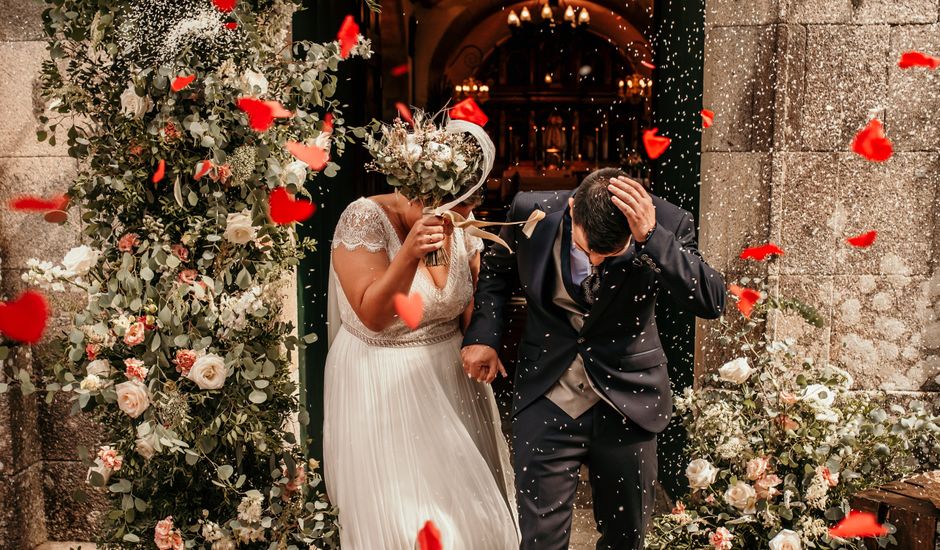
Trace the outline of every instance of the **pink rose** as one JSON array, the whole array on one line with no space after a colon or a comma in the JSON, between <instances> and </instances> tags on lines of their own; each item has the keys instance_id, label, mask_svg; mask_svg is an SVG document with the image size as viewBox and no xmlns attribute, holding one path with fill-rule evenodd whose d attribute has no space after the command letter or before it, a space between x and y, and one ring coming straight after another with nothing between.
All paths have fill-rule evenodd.
<instances>
[{"instance_id":1,"label":"pink rose","mask_svg":"<svg viewBox=\"0 0 940 550\"><path fill-rule=\"evenodd\" d=\"M119 250L123 252L133 252L134 250L140 243L139 235L135 233L127 233L119 239L118 246Z\"/></svg>"},{"instance_id":2,"label":"pink rose","mask_svg":"<svg viewBox=\"0 0 940 550\"><path fill-rule=\"evenodd\" d=\"M725 527L719 527L710 536L710 542L716 550L730 550L732 546L733 535Z\"/></svg>"},{"instance_id":3,"label":"pink rose","mask_svg":"<svg viewBox=\"0 0 940 550\"><path fill-rule=\"evenodd\" d=\"M794 393L787 391L781 391L779 395L780 402L784 404L794 404L798 401L798 397Z\"/></svg>"},{"instance_id":4,"label":"pink rose","mask_svg":"<svg viewBox=\"0 0 940 550\"><path fill-rule=\"evenodd\" d=\"M178 280L182 283L187 285L191 285L195 284L198 276L198 272L194 269L187 269L180 272L178 276Z\"/></svg>"},{"instance_id":5,"label":"pink rose","mask_svg":"<svg viewBox=\"0 0 940 550\"><path fill-rule=\"evenodd\" d=\"M184 546L180 532L174 528L172 515L158 522L155 528L154 541L159 550L182 550Z\"/></svg>"},{"instance_id":6,"label":"pink rose","mask_svg":"<svg viewBox=\"0 0 940 550\"><path fill-rule=\"evenodd\" d=\"M144 323L138 321L130 325L124 335L124 343L131 347L138 345L144 342L146 329Z\"/></svg>"},{"instance_id":7,"label":"pink rose","mask_svg":"<svg viewBox=\"0 0 940 550\"><path fill-rule=\"evenodd\" d=\"M197 358L197 354L192 350L182 350L177 350L174 362L176 366L176 370L184 376L188 375Z\"/></svg>"},{"instance_id":8,"label":"pink rose","mask_svg":"<svg viewBox=\"0 0 940 550\"><path fill-rule=\"evenodd\" d=\"M780 493L775 487L781 484L782 480L775 474L770 474L756 481L755 486L755 490L758 497L763 500L768 500Z\"/></svg>"},{"instance_id":9,"label":"pink rose","mask_svg":"<svg viewBox=\"0 0 940 550\"><path fill-rule=\"evenodd\" d=\"M769 459L766 457L758 457L749 461L746 466L747 478L753 481L755 481L763 477L767 472L769 465Z\"/></svg>"},{"instance_id":10,"label":"pink rose","mask_svg":"<svg viewBox=\"0 0 940 550\"><path fill-rule=\"evenodd\" d=\"M143 361L133 358L124 359L124 362L126 369L125 373L128 379L136 379L144 383L149 371L144 365Z\"/></svg>"},{"instance_id":11,"label":"pink rose","mask_svg":"<svg viewBox=\"0 0 940 550\"><path fill-rule=\"evenodd\" d=\"M184 262L188 261L189 257L189 250L184 246L180 244L173 244L171 248L172 253L180 260Z\"/></svg>"},{"instance_id":12,"label":"pink rose","mask_svg":"<svg viewBox=\"0 0 940 550\"><path fill-rule=\"evenodd\" d=\"M123 457L117 453L117 451L107 446L102 446L98 453L98 457L101 461L102 465L108 469L113 471L117 471L121 469L123 461Z\"/></svg>"},{"instance_id":13,"label":"pink rose","mask_svg":"<svg viewBox=\"0 0 940 550\"><path fill-rule=\"evenodd\" d=\"M87 344L85 350L86 348L86 355L89 361L93 361L97 359L98 354L100 351L100 346L96 344Z\"/></svg>"}]
</instances>

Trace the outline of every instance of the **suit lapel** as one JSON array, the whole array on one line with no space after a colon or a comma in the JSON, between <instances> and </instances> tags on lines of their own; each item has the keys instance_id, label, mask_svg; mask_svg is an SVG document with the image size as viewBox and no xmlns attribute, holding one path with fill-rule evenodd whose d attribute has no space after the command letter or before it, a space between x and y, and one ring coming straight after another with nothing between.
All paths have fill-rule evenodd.
<instances>
[{"instance_id":1,"label":"suit lapel","mask_svg":"<svg viewBox=\"0 0 940 550\"><path fill-rule=\"evenodd\" d=\"M545 281L549 271L548 266L553 254L554 242L563 219L565 209L561 209L546 216L536 227L531 238L531 248L532 260L530 264L531 268L528 279L531 283L532 289L532 295L540 298L544 296Z\"/></svg>"}]
</instances>

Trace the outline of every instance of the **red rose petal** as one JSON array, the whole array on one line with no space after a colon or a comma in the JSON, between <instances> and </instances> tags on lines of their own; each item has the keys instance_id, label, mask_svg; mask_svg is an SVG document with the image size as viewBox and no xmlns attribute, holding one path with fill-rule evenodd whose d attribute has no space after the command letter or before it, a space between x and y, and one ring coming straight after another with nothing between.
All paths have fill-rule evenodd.
<instances>
[{"instance_id":1,"label":"red rose petal","mask_svg":"<svg viewBox=\"0 0 940 550\"><path fill-rule=\"evenodd\" d=\"M356 45L358 41L358 36L360 33L360 29L352 15L347 15L342 24L337 35L338 40L341 48L340 53L342 58L347 58L352 50Z\"/></svg>"},{"instance_id":2,"label":"red rose petal","mask_svg":"<svg viewBox=\"0 0 940 550\"><path fill-rule=\"evenodd\" d=\"M268 100L263 103L268 106L271 110L271 115L275 118L289 118L293 117L293 113L285 108L283 105L276 101Z\"/></svg>"},{"instance_id":3,"label":"red rose petal","mask_svg":"<svg viewBox=\"0 0 940 550\"><path fill-rule=\"evenodd\" d=\"M755 290L741 287L737 285L731 284L729 287L731 293L738 298L737 306L739 310L744 316L746 318L750 318L754 305L760 300L760 293Z\"/></svg>"},{"instance_id":4,"label":"red rose petal","mask_svg":"<svg viewBox=\"0 0 940 550\"><path fill-rule=\"evenodd\" d=\"M328 152L315 145L311 146L307 146L301 143L294 141L287 141L286 146L287 150L296 158L304 162L312 169L319 172L325 168L330 158Z\"/></svg>"},{"instance_id":5,"label":"red rose petal","mask_svg":"<svg viewBox=\"0 0 940 550\"><path fill-rule=\"evenodd\" d=\"M400 77L406 75L410 70L408 63L393 67L390 72L391 76L396 77Z\"/></svg>"},{"instance_id":6,"label":"red rose petal","mask_svg":"<svg viewBox=\"0 0 940 550\"><path fill-rule=\"evenodd\" d=\"M835 537L846 539L859 537L864 538L870 538L884 536L888 534L888 529L884 526L878 523L876 516L873 513L851 510L849 514L833 527L829 531L830 537Z\"/></svg>"},{"instance_id":7,"label":"red rose petal","mask_svg":"<svg viewBox=\"0 0 940 550\"><path fill-rule=\"evenodd\" d=\"M871 246L875 241L877 237L877 231L871 231L852 237L846 239L848 243L855 247L864 248Z\"/></svg>"},{"instance_id":8,"label":"red rose petal","mask_svg":"<svg viewBox=\"0 0 940 550\"><path fill-rule=\"evenodd\" d=\"M444 550L440 539L440 532L432 521L428 521L420 531L419 531L417 540L419 550Z\"/></svg>"},{"instance_id":9,"label":"red rose petal","mask_svg":"<svg viewBox=\"0 0 940 550\"><path fill-rule=\"evenodd\" d=\"M200 179L210 172L214 165L211 160L204 160L197 163L196 170L194 175L194 179Z\"/></svg>"},{"instance_id":10,"label":"red rose petal","mask_svg":"<svg viewBox=\"0 0 940 550\"><path fill-rule=\"evenodd\" d=\"M776 245L772 243L748 248L741 252L740 259L752 259L758 261L763 261L767 256L776 255L783 255L785 252Z\"/></svg>"},{"instance_id":11,"label":"red rose petal","mask_svg":"<svg viewBox=\"0 0 940 550\"><path fill-rule=\"evenodd\" d=\"M643 134L643 143L649 158L654 160L657 159L667 150L671 143L671 138L656 135L658 131L658 128L646 129Z\"/></svg>"},{"instance_id":12,"label":"red rose petal","mask_svg":"<svg viewBox=\"0 0 940 550\"><path fill-rule=\"evenodd\" d=\"M156 171L153 173L152 180L153 183L158 183L164 178L165 174L165 168L166 164L164 159L160 159Z\"/></svg>"},{"instance_id":13,"label":"red rose petal","mask_svg":"<svg viewBox=\"0 0 940 550\"><path fill-rule=\"evenodd\" d=\"M286 188L280 187L271 192L269 196L269 211L272 221L283 226L295 222L302 222L308 219L314 214L316 207L312 202L301 199L295 199L287 192Z\"/></svg>"},{"instance_id":14,"label":"red rose petal","mask_svg":"<svg viewBox=\"0 0 940 550\"><path fill-rule=\"evenodd\" d=\"M35 344L41 339L46 327L49 315L48 307L45 297L40 293L33 291L27 291L16 300L11 302L0 303L0 333L4 334L9 339L28 344Z\"/></svg>"},{"instance_id":15,"label":"red rose petal","mask_svg":"<svg viewBox=\"0 0 940 550\"><path fill-rule=\"evenodd\" d=\"M922 67L932 69L937 69L940 65L940 57L933 56L916 51L903 52L898 64L901 69L906 69L914 67Z\"/></svg>"},{"instance_id":16,"label":"red rose petal","mask_svg":"<svg viewBox=\"0 0 940 550\"><path fill-rule=\"evenodd\" d=\"M640 62L641 65L649 69L653 70L657 67L655 65L651 63L644 60Z\"/></svg>"},{"instance_id":17,"label":"red rose petal","mask_svg":"<svg viewBox=\"0 0 940 550\"><path fill-rule=\"evenodd\" d=\"M409 107L405 104L401 102L397 102L395 105L401 119L413 126L414 124L413 115Z\"/></svg>"},{"instance_id":18,"label":"red rose petal","mask_svg":"<svg viewBox=\"0 0 940 550\"><path fill-rule=\"evenodd\" d=\"M853 140L852 145L852 150L858 154L869 160L877 162L886 162L893 154L893 148L892 144L885 136L882 122L877 119L872 119L865 128L859 131Z\"/></svg>"},{"instance_id":19,"label":"red rose petal","mask_svg":"<svg viewBox=\"0 0 940 550\"><path fill-rule=\"evenodd\" d=\"M237 106L249 116L249 125L255 130L261 132L267 131L273 123L275 117L271 107L267 102L253 98L246 97L238 99Z\"/></svg>"},{"instance_id":20,"label":"red rose petal","mask_svg":"<svg viewBox=\"0 0 940 550\"><path fill-rule=\"evenodd\" d=\"M449 115L452 120L464 120L478 125L482 127L486 125L488 121L488 117L471 97L458 103L450 110Z\"/></svg>"},{"instance_id":21,"label":"red rose petal","mask_svg":"<svg viewBox=\"0 0 940 550\"><path fill-rule=\"evenodd\" d=\"M403 322L407 326L412 330L416 330L419 327L424 314L424 308L423 299L421 295L417 293L407 296L399 292L394 298L394 307L399 317Z\"/></svg>"},{"instance_id":22,"label":"red rose petal","mask_svg":"<svg viewBox=\"0 0 940 550\"><path fill-rule=\"evenodd\" d=\"M713 125L715 113L708 109L701 109L702 124L703 128L709 128Z\"/></svg>"},{"instance_id":23,"label":"red rose petal","mask_svg":"<svg viewBox=\"0 0 940 550\"><path fill-rule=\"evenodd\" d=\"M234 10L237 2L237 0L212 0L213 5L220 11L224 13L228 13Z\"/></svg>"},{"instance_id":24,"label":"red rose petal","mask_svg":"<svg viewBox=\"0 0 940 550\"><path fill-rule=\"evenodd\" d=\"M174 79L171 85L172 92L178 92L185 88L195 80L196 76L195 74L188 76L181 76Z\"/></svg>"},{"instance_id":25,"label":"red rose petal","mask_svg":"<svg viewBox=\"0 0 940 550\"><path fill-rule=\"evenodd\" d=\"M235 22L228 22L224 24L224 27L229 30L235 30L238 26L239 25Z\"/></svg>"},{"instance_id":26,"label":"red rose petal","mask_svg":"<svg viewBox=\"0 0 940 550\"><path fill-rule=\"evenodd\" d=\"M59 195L48 199L39 197L29 196L22 196L12 199L9 204L10 209L17 211L32 212L46 212L60 210L64 210L68 207L69 201L67 195Z\"/></svg>"},{"instance_id":27,"label":"red rose petal","mask_svg":"<svg viewBox=\"0 0 940 550\"><path fill-rule=\"evenodd\" d=\"M325 133L332 133L334 128L334 116L330 113L326 113L323 120L323 125L321 131Z\"/></svg>"}]
</instances>

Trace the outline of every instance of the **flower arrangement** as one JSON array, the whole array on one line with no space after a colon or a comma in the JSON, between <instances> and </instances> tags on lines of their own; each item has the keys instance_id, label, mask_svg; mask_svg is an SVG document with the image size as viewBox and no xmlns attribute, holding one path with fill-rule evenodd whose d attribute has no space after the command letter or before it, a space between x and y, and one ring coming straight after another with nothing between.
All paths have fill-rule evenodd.
<instances>
[{"instance_id":1,"label":"flower arrangement","mask_svg":"<svg viewBox=\"0 0 940 550\"><path fill-rule=\"evenodd\" d=\"M69 154L80 160L80 173L66 194L80 208L83 245L70 251L60 264L33 261L23 278L30 284L50 291L72 290L87 294L87 305L75 314L46 385L49 400L63 395L74 401L73 412L90 414L105 428L107 444L97 450L79 449L92 489L111 496L98 541L110 547L139 546L162 549L260 547L339 547L335 511L322 493L318 464L303 457L307 442L299 440L290 419L300 408L290 355L303 343L281 312L285 282L314 241L297 239L292 223L302 218L275 212L275 195L290 208L309 180L334 175L339 166L329 160L365 129L347 129L334 96L337 65L349 56L370 56L370 46L349 18L336 43L288 43L286 34L299 3L293 0L137 0L133 2L50 0L44 20L51 58L43 64L43 90L52 114L41 119L40 140L68 139ZM287 146L292 143L317 154L321 164L297 159Z\"/></svg>"},{"instance_id":2,"label":"flower arrangement","mask_svg":"<svg viewBox=\"0 0 940 550\"><path fill-rule=\"evenodd\" d=\"M834 365L817 365L799 354L792 341L757 341L751 336L770 312L797 312L807 323L818 324L822 321L812 308L794 300L769 297L764 287L747 323L738 330L724 317L719 327L721 341L741 355L721 367L701 388L687 388L675 403L689 436L688 452L692 459L685 472L691 490L670 513L654 519L646 544L650 550L699 549L719 550L765 548L776 550L800 550L806 548L865 548L859 539L847 540L830 536L829 528L849 513L851 495L903 476L926 464L909 459L913 454L925 461L940 452L940 429L937 418L920 402L885 407L875 395L852 391L852 376ZM890 534L879 541L883 546L893 539Z\"/></svg>"}]
</instances>

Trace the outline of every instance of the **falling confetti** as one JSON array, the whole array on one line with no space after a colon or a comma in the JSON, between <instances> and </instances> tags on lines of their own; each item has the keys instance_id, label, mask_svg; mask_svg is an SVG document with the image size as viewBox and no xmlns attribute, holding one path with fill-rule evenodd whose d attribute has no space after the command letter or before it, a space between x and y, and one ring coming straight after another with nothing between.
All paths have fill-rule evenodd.
<instances>
[{"instance_id":1,"label":"falling confetti","mask_svg":"<svg viewBox=\"0 0 940 550\"><path fill-rule=\"evenodd\" d=\"M471 97L458 103L452 108L449 113L450 118L456 120L464 120L478 125L482 127L486 125L489 119L476 102Z\"/></svg>"},{"instance_id":2,"label":"falling confetti","mask_svg":"<svg viewBox=\"0 0 940 550\"><path fill-rule=\"evenodd\" d=\"M49 315L48 307L45 297L40 293L33 291L26 291L17 300L10 302L0 303L0 332L9 339L28 344L34 344L40 341L46 328Z\"/></svg>"},{"instance_id":3,"label":"falling confetti","mask_svg":"<svg viewBox=\"0 0 940 550\"><path fill-rule=\"evenodd\" d=\"M646 129L643 134L643 141L645 149L649 158L654 160L659 158L667 150L671 143L671 139L667 137L657 135L658 131L658 128Z\"/></svg>"},{"instance_id":4,"label":"falling confetti","mask_svg":"<svg viewBox=\"0 0 940 550\"><path fill-rule=\"evenodd\" d=\"M729 287L731 293L738 298L737 307L744 317L749 319L754 306L759 300L761 296L759 292L755 290L738 286L732 283Z\"/></svg>"},{"instance_id":5,"label":"falling confetti","mask_svg":"<svg viewBox=\"0 0 940 550\"><path fill-rule=\"evenodd\" d=\"M326 166L329 160L329 153L325 150L315 145L309 146L303 144L295 141L288 141L285 146L292 155L299 160L307 164L312 170L319 171L323 170Z\"/></svg>"},{"instance_id":6,"label":"falling confetti","mask_svg":"<svg viewBox=\"0 0 940 550\"><path fill-rule=\"evenodd\" d=\"M878 537L887 535L888 531L886 527L878 523L877 519L873 513L851 510L849 514L828 531L831 537L838 537L844 539L857 538L855 537L866 538Z\"/></svg>"},{"instance_id":7,"label":"falling confetti","mask_svg":"<svg viewBox=\"0 0 940 550\"><path fill-rule=\"evenodd\" d=\"M397 102L395 105L401 119L414 127L413 115L409 107L405 104L401 102Z\"/></svg>"},{"instance_id":8,"label":"falling confetti","mask_svg":"<svg viewBox=\"0 0 940 550\"><path fill-rule=\"evenodd\" d=\"M858 154L869 160L877 162L884 162L891 158L893 154L893 148L892 144L885 136L882 122L877 119L872 119L865 128L858 132L852 143L852 150Z\"/></svg>"},{"instance_id":9,"label":"falling confetti","mask_svg":"<svg viewBox=\"0 0 940 550\"><path fill-rule=\"evenodd\" d=\"M912 51L903 53L899 61L898 66L902 69L907 69L915 67L922 67L932 69L937 69L940 65L940 58L915 51Z\"/></svg>"},{"instance_id":10,"label":"falling confetti","mask_svg":"<svg viewBox=\"0 0 940 550\"><path fill-rule=\"evenodd\" d=\"M847 242L853 246L861 248L870 247L875 241L877 237L877 231L870 231L859 235L847 238Z\"/></svg>"},{"instance_id":11,"label":"falling confetti","mask_svg":"<svg viewBox=\"0 0 940 550\"><path fill-rule=\"evenodd\" d=\"M153 174L151 180L155 184L161 181L165 177L166 164L164 159L160 159L158 162L157 168Z\"/></svg>"},{"instance_id":12,"label":"falling confetti","mask_svg":"<svg viewBox=\"0 0 940 550\"><path fill-rule=\"evenodd\" d=\"M195 80L196 76L194 73L193 75L176 77L171 84L171 88L173 92L178 92L184 89Z\"/></svg>"},{"instance_id":13,"label":"falling confetti","mask_svg":"<svg viewBox=\"0 0 940 550\"><path fill-rule=\"evenodd\" d=\"M714 112L708 109L701 109L702 124L703 128L710 128L713 124L715 115Z\"/></svg>"},{"instance_id":14,"label":"falling confetti","mask_svg":"<svg viewBox=\"0 0 940 550\"><path fill-rule=\"evenodd\" d=\"M316 207L312 202L301 199L293 199L285 188L279 187L271 192L269 196L269 212L272 221L283 226L294 222L302 222L308 219L315 213Z\"/></svg>"},{"instance_id":15,"label":"falling confetti","mask_svg":"<svg viewBox=\"0 0 940 550\"><path fill-rule=\"evenodd\" d=\"M440 532L432 521L428 521L419 532L417 541L419 550L444 550L440 539Z\"/></svg>"},{"instance_id":16,"label":"falling confetti","mask_svg":"<svg viewBox=\"0 0 940 550\"><path fill-rule=\"evenodd\" d=\"M394 77L400 77L408 74L409 70L409 64L402 64L397 66L396 66L391 69L390 74Z\"/></svg>"},{"instance_id":17,"label":"falling confetti","mask_svg":"<svg viewBox=\"0 0 940 550\"><path fill-rule=\"evenodd\" d=\"M212 0L213 5L220 11L223 13L227 13L231 12L235 9L236 5L236 0Z\"/></svg>"},{"instance_id":18,"label":"falling confetti","mask_svg":"<svg viewBox=\"0 0 940 550\"><path fill-rule=\"evenodd\" d=\"M254 98L245 97L238 99L237 106L249 116L249 125L255 130L261 132L267 131L272 125L275 118L290 118L293 114L284 108L281 104L275 101L264 101Z\"/></svg>"},{"instance_id":19,"label":"falling confetti","mask_svg":"<svg viewBox=\"0 0 940 550\"><path fill-rule=\"evenodd\" d=\"M750 259L758 261L764 261L768 256L777 255L783 255L784 251L772 242L761 246L747 248L740 253L740 259Z\"/></svg>"},{"instance_id":20,"label":"falling confetti","mask_svg":"<svg viewBox=\"0 0 940 550\"><path fill-rule=\"evenodd\" d=\"M337 36L341 49L340 53L342 58L347 58L352 50L358 42L358 38L360 29L352 15L347 15L340 28Z\"/></svg>"},{"instance_id":21,"label":"falling confetti","mask_svg":"<svg viewBox=\"0 0 940 550\"><path fill-rule=\"evenodd\" d=\"M48 199L39 197L29 196L21 196L13 199L8 203L11 210L27 212L45 212L59 210L64 210L68 207L69 201L67 195L59 195Z\"/></svg>"}]
</instances>

